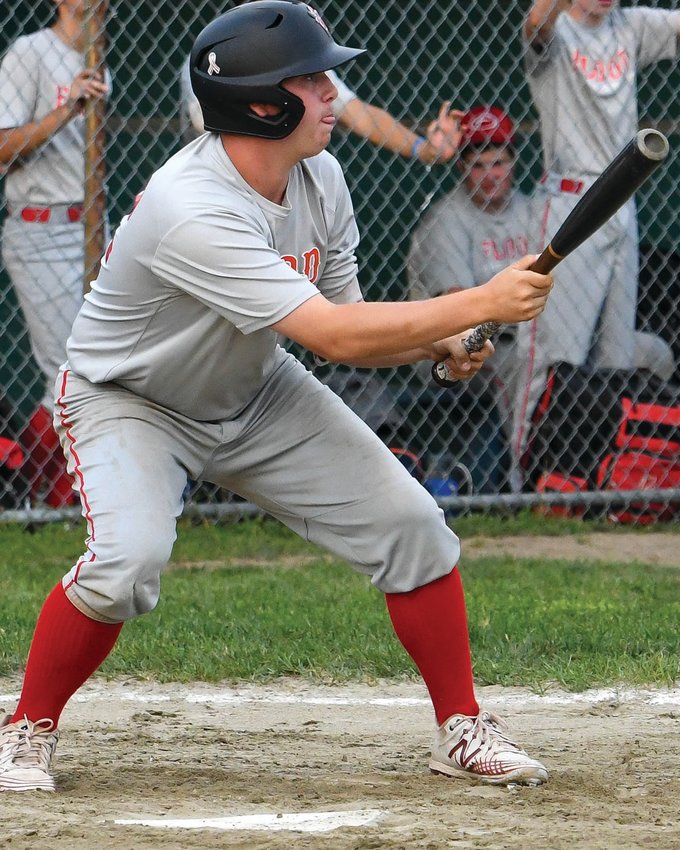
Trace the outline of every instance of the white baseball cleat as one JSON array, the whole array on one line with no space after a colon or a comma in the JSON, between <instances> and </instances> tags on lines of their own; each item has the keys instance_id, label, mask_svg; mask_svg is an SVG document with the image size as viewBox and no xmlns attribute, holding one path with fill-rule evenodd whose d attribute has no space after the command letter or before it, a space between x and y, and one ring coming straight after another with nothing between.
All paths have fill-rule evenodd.
<instances>
[{"instance_id":1,"label":"white baseball cleat","mask_svg":"<svg viewBox=\"0 0 680 850\"><path fill-rule=\"evenodd\" d=\"M527 753L502 732L506 725L499 717L485 710L476 717L453 715L436 731L429 768L434 773L454 777L465 778L488 784L519 784L537 786L548 780L548 770L539 762L529 757Z\"/></svg>"},{"instance_id":2,"label":"white baseball cleat","mask_svg":"<svg viewBox=\"0 0 680 850\"><path fill-rule=\"evenodd\" d=\"M26 719L11 724L7 715L0 725L0 791L30 791L34 790L55 791L55 785L50 769L59 736L51 719L44 719L33 722Z\"/></svg>"}]
</instances>

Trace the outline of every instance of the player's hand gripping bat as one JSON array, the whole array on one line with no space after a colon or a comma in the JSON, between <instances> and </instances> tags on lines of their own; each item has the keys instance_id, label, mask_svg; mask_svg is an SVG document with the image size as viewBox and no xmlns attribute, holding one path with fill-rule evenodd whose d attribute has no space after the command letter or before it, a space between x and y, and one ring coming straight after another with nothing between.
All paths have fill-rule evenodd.
<instances>
[{"instance_id":1,"label":"player's hand gripping bat","mask_svg":"<svg viewBox=\"0 0 680 850\"><path fill-rule=\"evenodd\" d=\"M654 129L642 129L611 162L582 197L557 231L548 245L530 267L531 271L547 274L561 261L586 240L623 206L650 175L667 157L669 150L668 140L662 133ZM479 351L490 336L498 330L500 324L490 321L477 326L462 342L468 353ZM456 383L443 361L433 364L432 376L436 383L446 387Z\"/></svg>"}]
</instances>

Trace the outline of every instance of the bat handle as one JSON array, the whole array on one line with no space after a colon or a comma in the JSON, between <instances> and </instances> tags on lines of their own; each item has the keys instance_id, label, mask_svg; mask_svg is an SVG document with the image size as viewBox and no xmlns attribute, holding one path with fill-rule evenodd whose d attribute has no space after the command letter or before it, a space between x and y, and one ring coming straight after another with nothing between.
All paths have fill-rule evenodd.
<instances>
[{"instance_id":1,"label":"bat handle","mask_svg":"<svg viewBox=\"0 0 680 850\"><path fill-rule=\"evenodd\" d=\"M466 351L469 353L480 351L483 347L485 342L499 329L500 325L492 320L479 325L473 329L469 335L463 339L462 343ZM431 372L433 380L440 386L445 387L451 387L457 382L456 378L452 376L444 361L434 363Z\"/></svg>"}]
</instances>

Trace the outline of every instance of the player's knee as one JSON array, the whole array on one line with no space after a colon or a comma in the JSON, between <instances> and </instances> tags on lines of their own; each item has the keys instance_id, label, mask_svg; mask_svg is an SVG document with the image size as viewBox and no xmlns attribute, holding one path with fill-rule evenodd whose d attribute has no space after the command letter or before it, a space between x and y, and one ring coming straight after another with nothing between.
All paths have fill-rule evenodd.
<instances>
[{"instance_id":1,"label":"player's knee","mask_svg":"<svg viewBox=\"0 0 680 850\"><path fill-rule=\"evenodd\" d=\"M93 613L103 619L118 622L131 619L154 609L160 597L160 575L169 560L175 535L159 533L156 529L156 533L148 532L130 539L123 539L115 546L104 547L97 541L94 559L89 563L82 563L77 571L73 570L69 577L74 580L73 591Z\"/></svg>"},{"instance_id":2,"label":"player's knee","mask_svg":"<svg viewBox=\"0 0 680 850\"><path fill-rule=\"evenodd\" d=\"M380 556L373 572L372 581L382 592L407 592L447 574L458 561L460 550L458 538L447 526L442 512L428 493L422 488L418 496L400 504L399 508L391 513L389 520L385 516L382 527L378 530L379 540L376 549Z\"/></svg>"}]
</instances>

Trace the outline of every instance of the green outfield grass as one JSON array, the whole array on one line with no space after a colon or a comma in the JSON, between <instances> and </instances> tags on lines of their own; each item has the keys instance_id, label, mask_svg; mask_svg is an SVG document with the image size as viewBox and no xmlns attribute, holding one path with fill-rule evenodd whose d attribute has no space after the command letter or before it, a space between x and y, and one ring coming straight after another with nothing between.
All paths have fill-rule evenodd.
<instances>
[{"instance_id":1,"label":"green outfield grass","mask_svg":"<svg viewBox=\"0 0 680 850\"><path fill-rule=\"evenodd\" d=\"M171 567L163 579L162 600L155 612L126 625L114 654L105 662L101 675L142 677L164 681L267 679L293 674L327 682L415 676L413 666L393 635L381 593L340 561L305 543L274 521L253 520L224 526L182 524ZM468 557L461 569L466 591L476 680L481 684L525 685L540 690L556 683L575 690L604 685L669 685L680 679L680 577L677 570L650 566L561 561ZM20 673L37 613L45 596L82 550L83 528L52 525L31 534L12 526L0 527L0 675ZM481 517L460 518L455 524L460 536L546 533L572 535L607 528L580 523L551 522L529 515L504 520Z\"/></svg>"}]
</instances>

